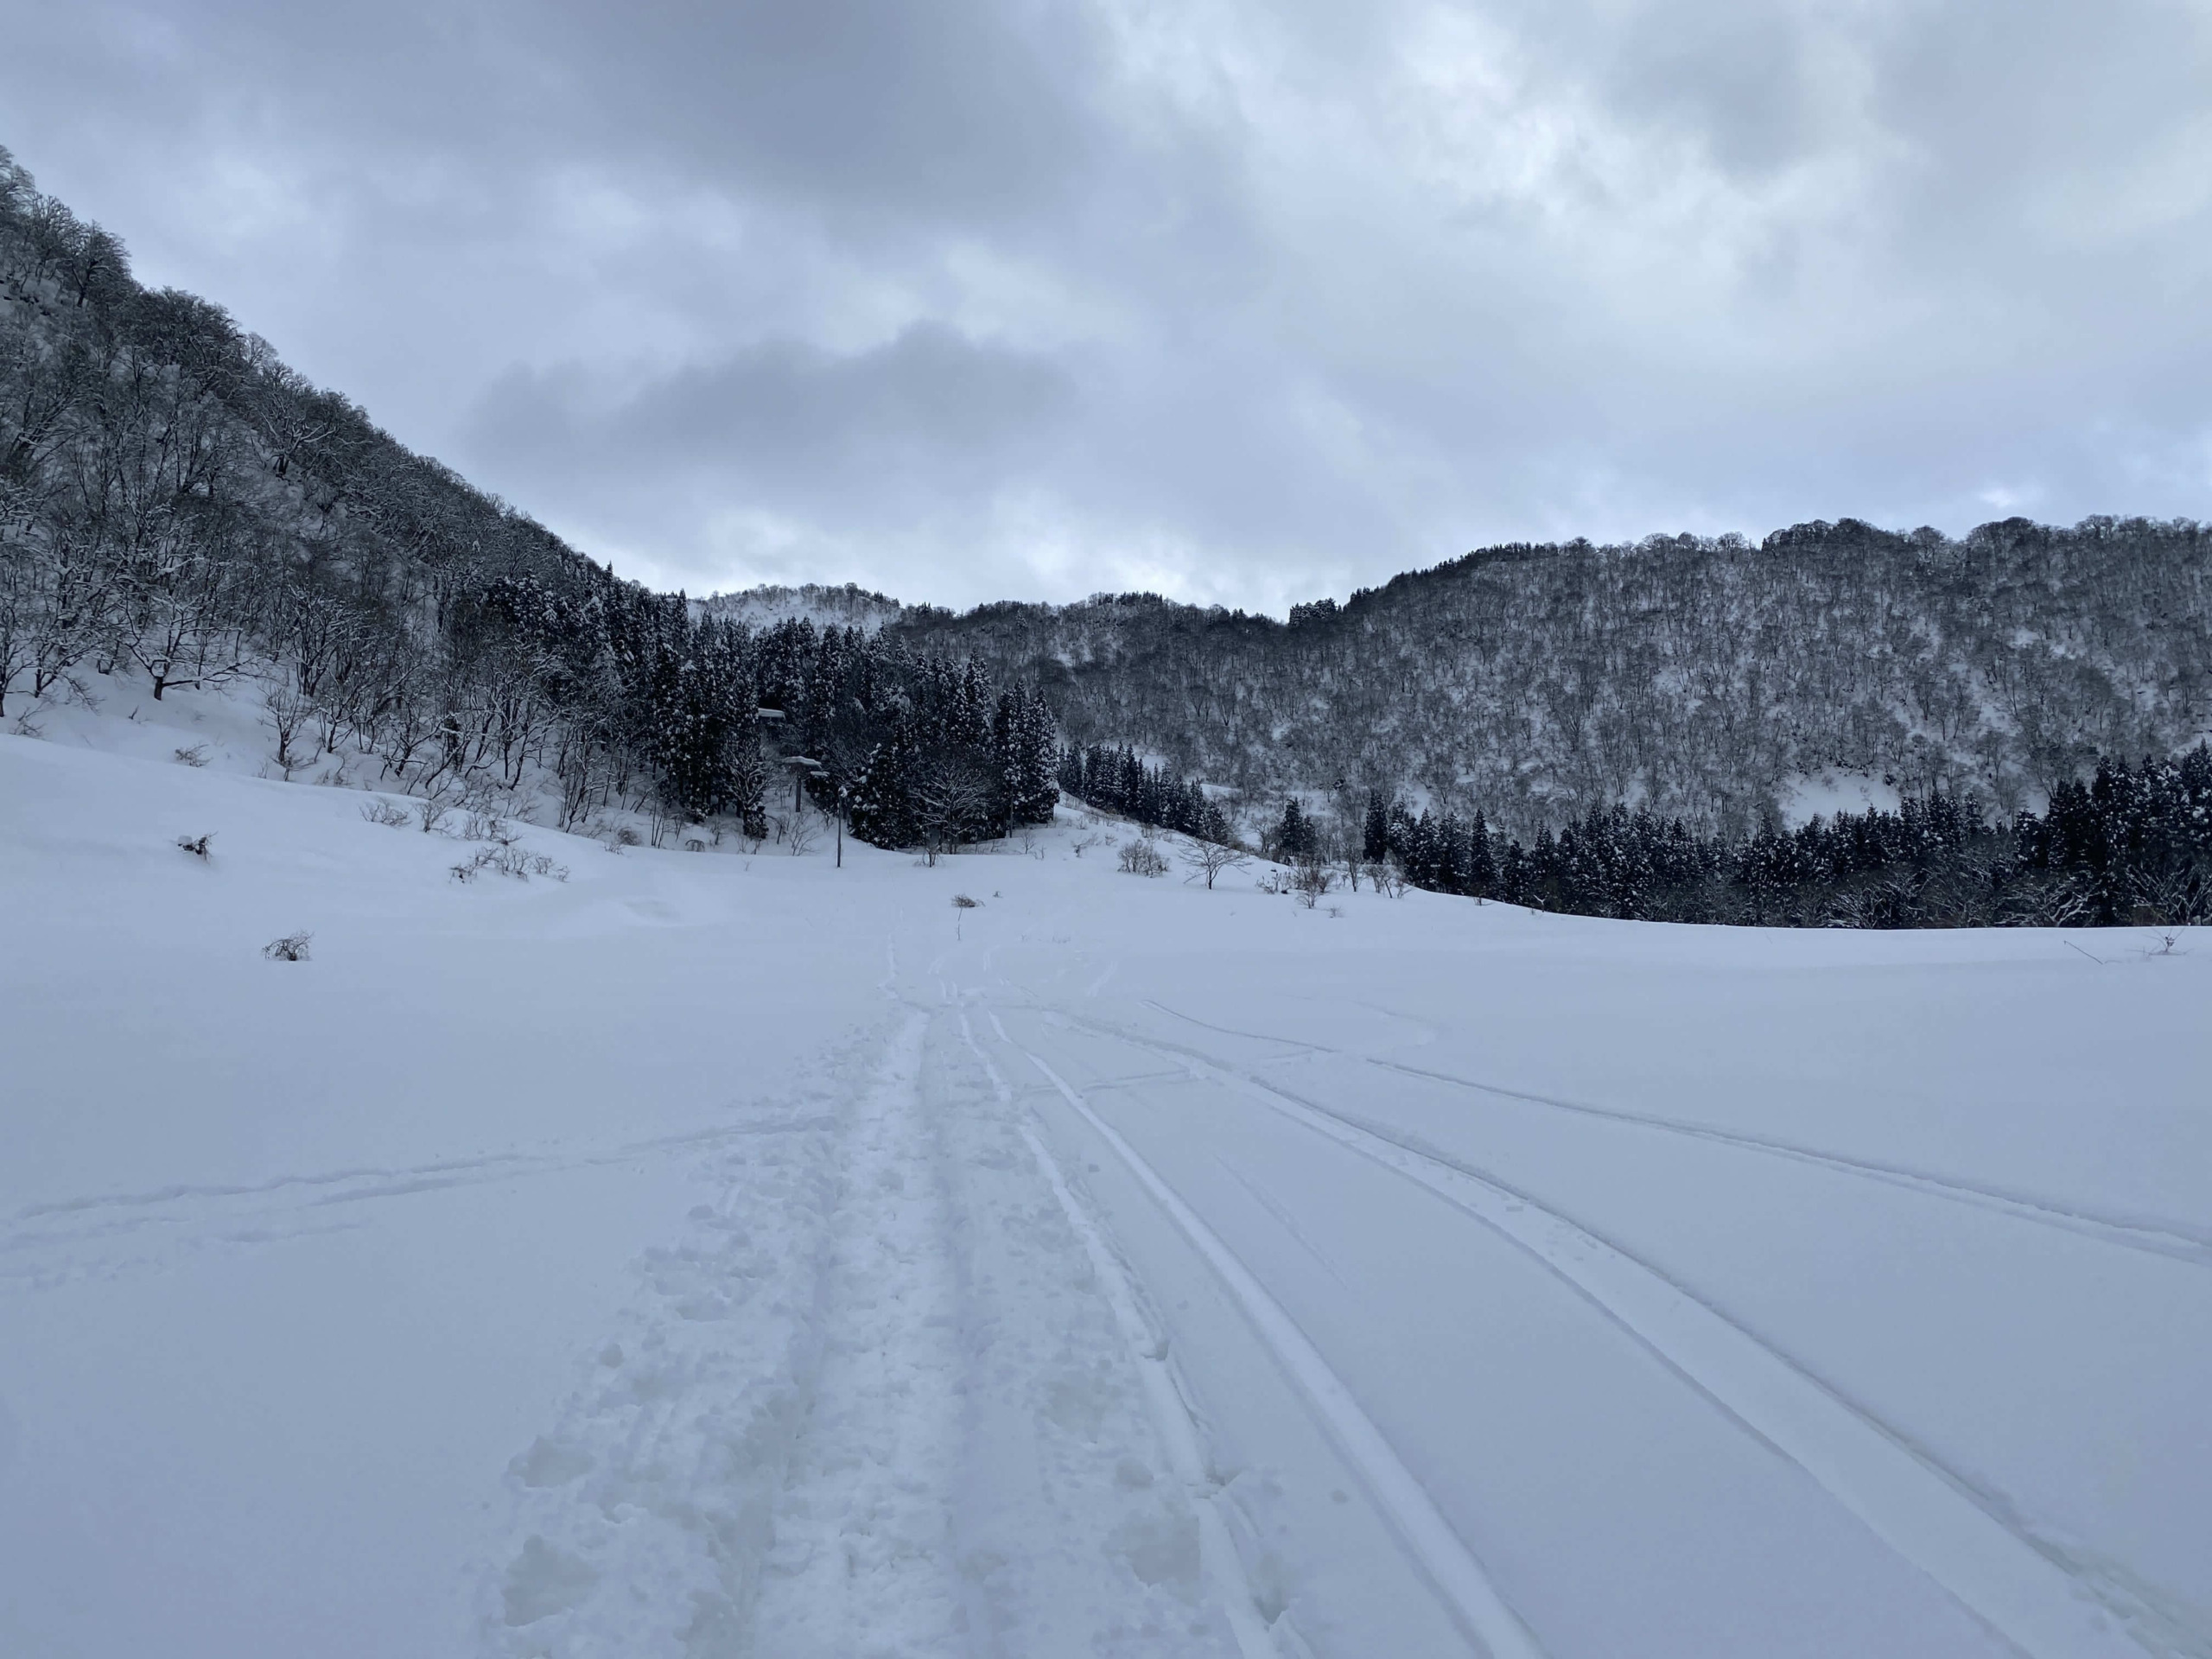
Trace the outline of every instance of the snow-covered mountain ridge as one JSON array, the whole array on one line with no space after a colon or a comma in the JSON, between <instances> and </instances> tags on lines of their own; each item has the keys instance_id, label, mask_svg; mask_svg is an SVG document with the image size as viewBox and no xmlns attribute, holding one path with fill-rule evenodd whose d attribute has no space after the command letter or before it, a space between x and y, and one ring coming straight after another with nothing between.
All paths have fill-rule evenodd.
<instances>
[{"instance_id":1,"label":"snow-covered mountain ridge","mask_svg":"<svg viewBox=\"0 0 2212 1659\"><path fill-rule=\"evenodd\" d=\"M1073 606L991 604L963 614L910 609L890 632L926 650L976 652L1001 677L1037 679L1073 743L1129 742L1164 757L1171 769L1270 799L1290 791L1378 790L1488 817L1524 836L1618 802L1738 834L1812 790L1940 791L2003 811L2039 804L2056 784L2086 775L2095 759L2174 755L2212 734L2212 531L2195 524L2095 518L2067 530L2011 518L1953 540L1931 530L1891 533L1854 521L1798 524L1763 539L1653 537L1634 545L1516 545L1485 550L1351 596L1296 607L1289 623L1138 595L1102 596Z\"/></svg>"}]
</instances>

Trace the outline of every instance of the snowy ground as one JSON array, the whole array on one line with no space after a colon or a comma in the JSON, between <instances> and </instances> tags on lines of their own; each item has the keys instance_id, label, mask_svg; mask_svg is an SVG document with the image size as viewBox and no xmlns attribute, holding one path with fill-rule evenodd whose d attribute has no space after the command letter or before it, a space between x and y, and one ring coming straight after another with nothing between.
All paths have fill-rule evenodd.
<instances>
[{"instance_id":1,"label":"snowy ground","mask_svg":"<svg viewBox=\"0 0 2212 1659\"><path fill-rule=\"evenodd\" d=\"M2212 1655L2212 938L2114 933L1804 934L1631 926L1366 892L1305 912L1232 872L1222 888L1125 876L1067 829L936 868L849 844L846 860L627 850L528 830L569 879L451 880L466 843L364 821L360 792L252 779L253 730L188 701L158 717L208 734L205 770L168 758L194 732L67 713L0 756L0 1654L200 1659L315 1656L1011 1655L2084 1656ZM310 961L264 961L264 941L307 928ZM213 830L205 863L172 843Z\"/></svg>"}]
</instances>

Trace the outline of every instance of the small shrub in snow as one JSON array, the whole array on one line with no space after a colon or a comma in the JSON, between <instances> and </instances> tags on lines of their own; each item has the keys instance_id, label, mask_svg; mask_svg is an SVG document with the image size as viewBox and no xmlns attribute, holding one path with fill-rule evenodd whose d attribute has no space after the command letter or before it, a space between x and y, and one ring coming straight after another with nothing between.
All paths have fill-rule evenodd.
<instances>
[{"instance_id":1,"label":"small shrub in snow","mask_svg":"<svg viewBox=\"0 0 2212 1659\"><path fill-rule=\"evenodd\" d=\"M1306 861L1300 864L1288 878L1288 888L1302 907L1313 909L1319 899L1332 890L1334 883L1334 872L1318 861Z\"/></svg>"},{"instance_id":2,"label":"small shrub in snow","mask_svg":"<svg viewBox=\"0 0 2212 1659\"><path fill-rule=\"evenodd\" d=\"M29 739L42 739L44 735L43 728L34 722L29 714L26 713L16 718L10 728L14 734Z\"/></svg>"},{"instance_id":3,"label":"small shrub in snow","mask_svg":"<svg viewBox=\"0 0 2212 1659\"><path fill-rule=\"evenodd\" d=\"M197 836L180 836L175 843L181 851L204 861L210 861L213 831Z\"/></svg>"},{"instance_id":4,"label":"small shrub in snow","mask_svg":"<svg viewBox=\"0 0 2212 1659\"><path fill-rule=\"evenodd\" d=\"M449 875L454 880L467 885L486 871L526 882L532 874L563 882L569 878L569 868L543 855L527 854L511 836L509 839L480 848L471 858L449 867Z\"/></svg>"},{"instance_id":5,"label":"small shrub in snow","mask_svg":"<svg viewBox=\"0 0 2212 1659\"><path fill-rule=\"evenodd\" d=\"M399 828L406 826L411 820L410 815L406 810L386 799L378 798L365 804L360 810L361 817L367 822L386 827Z\"/></svg>"},{"instance_id":6,"label":"small shrub in snow","mask_svg":"<svg viewBox=\"0 0 2212 1659\"><path fill-rule=\"evenodd\" d=\"M981 907L979 901L964 893L956 893L950 900L954 907L963 909Z\"/></svg>"},{"instance_id":7,"label":"small shrub in snow","mask_svg":"<svg viewBox=\"0 0 2212 1659\"><path fill-rule=\"evenodd\" d=\"M308 959L312 934L304 931L275 939L263 947L262 954L267 959L289 962L302 962Z\"/></svg>"},{"instance_id":8,"label":"small shrub in snow","mask_svg":"<svg viewBox=\"0 0 2212 1659\"><path fill-rule=\"evenodd\" d=\"M1124 844L1119 854L1118 867L1122 872L1148 877L1165 875L1168 868L1167 861L1151 840L1139 838Z\"/></svg>"},{"instance_id":9,"label":"small shrub in snow","mask_svg":"<svg viewBox=\"0 0 2212 1659\"><path fill-rule=\"evenodd\" d=\"M209 757L207 747L204 742L175 748L173 759L178 763L195 769L204 767L207 763Z\"/></svg>"},{"instance_id":10,"label":"small shrub in snow","mask_svg":"<svg viewBox=\"0 0 2212 1659\"><path fill-rule=\"evenodd\" d=\"M433 798L417 801L415 809L421 830L427 834L438 830L450 814L451 807L448 803Z\"/></svg>"}]
</instances>

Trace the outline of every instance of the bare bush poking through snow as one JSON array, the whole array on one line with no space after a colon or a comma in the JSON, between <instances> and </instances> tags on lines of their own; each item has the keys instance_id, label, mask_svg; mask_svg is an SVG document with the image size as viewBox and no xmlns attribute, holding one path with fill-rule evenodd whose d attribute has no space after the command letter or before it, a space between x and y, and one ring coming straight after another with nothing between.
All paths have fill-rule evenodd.
<instances>
[{"instance_id":1,"label":"bare bush poking through snow","mask_svg":"<svg viewBox=\"0 0 2212 1659\"><path fill-rule=\"evenodd\" d=\"M175 843L179 849L204 861L211 859L211 846L213 832L208 832L197 836L181 836L177 838Z\"/></svg>"},{"instance_id":2,"label":"bare bush poking through snow","mask_svg":"<svg viewBox=\"0 0 2212 1659\"><path fill-rule=\"evenodd\" d=\"M195 769L203 767L208 763L209 754L207 744L200 743L175 747L172 756L175 762Z\"/></svg>"},{"instance_id":3,"label":"bare bush poking through snow","mask_svg":"<svg viewBox=\"0 0 2212 1659\"><path fill-rule=\"evenodd\" d=\"M1333 889L1335 873L1324 864L1314 861L1300 863L1288 879L1288 888L1303 908L1313 909L1319 899Z\"/></svg>"},{"instance_id":4,"label":"bare bush poking through snow","mask_svg":"<svg viewBox=\"0 0 2212 1659\"><path fill-rule=\"evenodd\" d=\"M411 821L410 813L384 798L378 798L364 804L359 812L365 821L385 827L403 828Z\"/></svg>"},{"instance_id":5,"label":"bare bush poking through snow","mask_svg":"<svg viewBox=\"0 0 2212 1659\"><path fill-rule=\"evenodd\" d=\"M460 838L472 842L489 842L503 847L512 847L519 838L519 832L503 817L483 811L470 811L465 819Z\"/></svg>"},{"instance_id":6,"label":"bare bush poking through snow","mask_svg":"<svg viewBox=\"0 0 2212 1659\"><path fill-rule=\"evenodd\" d=\"M478 849L471 858L449 867L450 878L465 885L473 882L479 874L486 871L525 882L533 875L565 882L570 874L568 867L544 855L532 855L524 850L511 834L507 838Z\"/></svg>"},{"instance_id":7,"label":"bare bush poking through snow","mask_svg":"<svg viewBox=\"0 0 2212 1659\"><path fill-rule=\"evenodd\" d=\"M415 810L422 831L427 834L438 830L450 813L452 808L448 803L436 798L427 798L416 802Z\"/></svg>"},{"instance_id":8,"label":"bare bush poking through snow","mask_svg":"<svg viewBox=\"0 0 2212 1659\"><path fill-rule=\"evenodd\" d=\"M951 903L955 907L963 909L980 907L981 902L964 893L957 893L952 897Z\"/></svg>"},{"instance_id":9,"label":"bare bush poking through snow","mask_svg":"<svg viewBox=\"0 0 2212 1659\"><path fill-rule=\"evenodd\" d=\"M1139 838L1124 844L1120 850L1117 866L1122 872L1148 877L1165 875L1168 868L1167 861L1151 840Z\"/></svg>"},{"instance_id":10,"label":"bare bush poking through snow","mask_svg":"<svg viewBox=\"0 0 2212 1659\"><path fill-rule=\"evenodd\" d=\"M302 962L308 959L313 935L305 930L272 940L262 948L262 955L271 961Z\"/></svg>"}]
</instances>

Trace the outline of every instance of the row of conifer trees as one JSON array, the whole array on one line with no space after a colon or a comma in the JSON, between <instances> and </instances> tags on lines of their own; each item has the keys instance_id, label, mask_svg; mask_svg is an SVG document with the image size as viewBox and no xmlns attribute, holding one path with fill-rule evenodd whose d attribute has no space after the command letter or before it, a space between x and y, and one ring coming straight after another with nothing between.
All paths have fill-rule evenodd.
<instances>
[{"instance_id":1,"label":"row of conifer trees","mask_svg":"<svg viewBox=\"0 0 2212 1659\"><path fill-rule=\"evenodd\" d=\"M2090 780L2062 783L2044 809L1996 819L1952 794L1907 796L1896 809L1838 812L1786 830L1770 820L1747 836L1700 834L1680 818L1620 805L1594 807L1562 828L1525 841L1492 828L1484 812L1415 810L1382 791L1370 791L1363 823L1314 812L1293 796L1260 839L1268 855L1293 865L1390 868L1413 887L1558 912L1618 918L1736 925L1886 928L1982 925L2189 925L2212 923L2212 747L2202 744L2179 758L2100 762ZM1198 783L1144 763L1130 747L1091 746L1061 755L1059 785L1065 793L1144 823L1224 843L1236 839L1230 820Z\"/></svg>"},{"instance_id":2,"label":"row of conifer trees","mask_svg":"<svg viewBox=\"0 0 2212 1659\"><path fill-rule=\"evenodd\" d=\"M1793 926L2183 925L2212 922L2212 750L2202 744L2179 759L2100 763L2091 781L2062 784L2045 809L1995 821L1946 794L1905 799L1897 809L1835 813L1787 831L1770 822L1745 836L1699 836L1676 819L1624 807L1594 808L1555 834L1542 830L1529 843L1491 831L1481 814L1414 812L1376 794L1370 798L1359 852L1365 860L1393 861L1414 886L1567 913L1638 919Z\"/></svg>"},{"instance_id":3,"label":"row of conifer trees","mask_svg":"<svg viewBox=\"0 0 2212 1659\"><path fill-rule=\"evenodd\" d=\"M1201 841L1226 844L1236 840L1234 830L1222 809L1196 781L1177 778L1161 767L1147 766L1131 748L1096 746L1067 748L1060 759L1058 782L1065 793L1147 824L1187 835Z\"/></svg>"}]
</instances>

